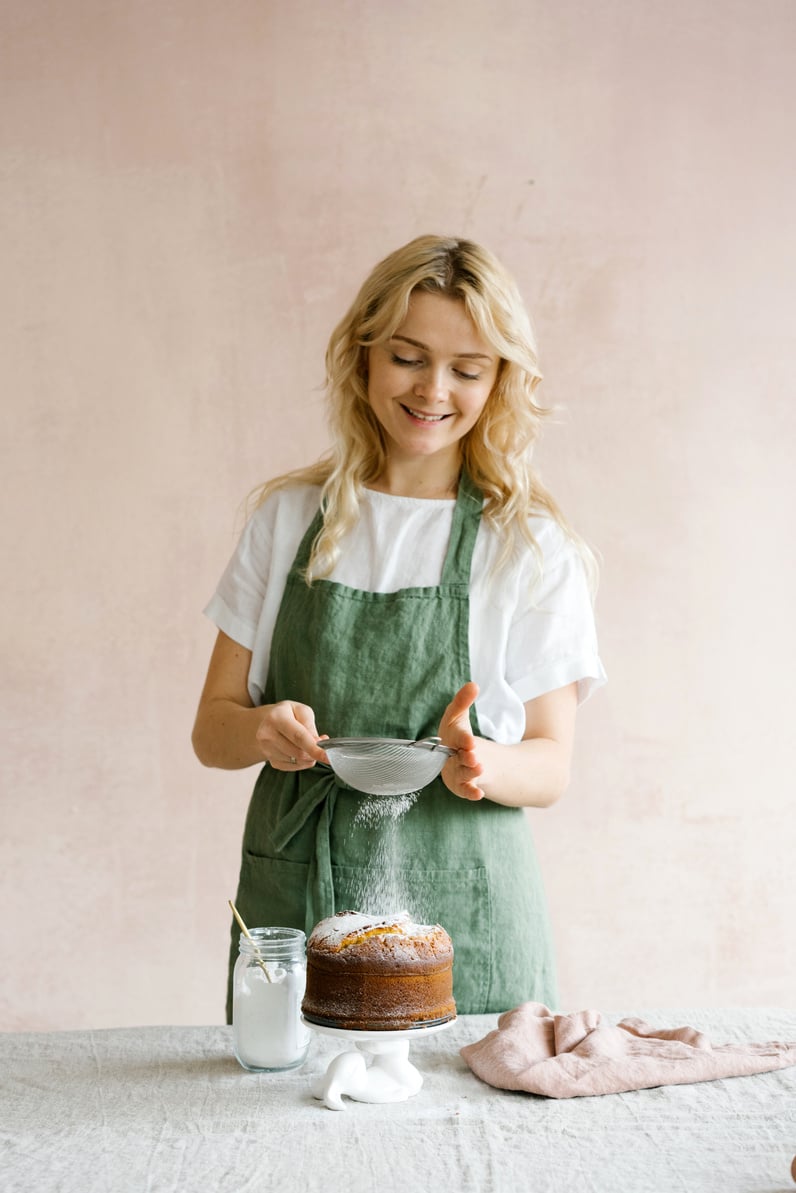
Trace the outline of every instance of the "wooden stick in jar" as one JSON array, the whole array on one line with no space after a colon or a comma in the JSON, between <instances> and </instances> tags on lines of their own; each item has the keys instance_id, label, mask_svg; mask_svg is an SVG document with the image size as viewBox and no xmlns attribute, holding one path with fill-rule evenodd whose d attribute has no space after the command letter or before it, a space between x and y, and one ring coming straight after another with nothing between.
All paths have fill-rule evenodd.
<instances>
[{"instance_id":1,"label":"wooden stick in jar","mask_svg":"<svg viewBox=\"0 0 796 1193\"><path fill-rule=\"evenodd\" d=\"M263 971L269 983L273 981L260 955L258 947L241 917L233 901L229 900L229 905L243 933L253 946L256 954L255 959Z\"/></svg>"}]
</instances>

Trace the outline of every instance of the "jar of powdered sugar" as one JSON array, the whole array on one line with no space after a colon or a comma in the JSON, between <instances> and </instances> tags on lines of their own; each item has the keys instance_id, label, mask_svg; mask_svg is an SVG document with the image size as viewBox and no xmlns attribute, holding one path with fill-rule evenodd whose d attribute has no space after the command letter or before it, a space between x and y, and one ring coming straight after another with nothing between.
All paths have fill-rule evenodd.
<instances>
[{"instance_id":1,"label":"jar of powdered sugar","mask_svg":"<svg viewBox=\"0 0 796 1193\"><path fill-rule=\"evenodd\" d=\"M306 981L306 936L301 930L279 927L250 928L249 939L242 933L233 978L233 1035L235 1055L245 1069L255 1072L279 1071L299 1066L306 1058L311 1034L301 1019L301 1005Z\"/></svg>"}]
</instances>

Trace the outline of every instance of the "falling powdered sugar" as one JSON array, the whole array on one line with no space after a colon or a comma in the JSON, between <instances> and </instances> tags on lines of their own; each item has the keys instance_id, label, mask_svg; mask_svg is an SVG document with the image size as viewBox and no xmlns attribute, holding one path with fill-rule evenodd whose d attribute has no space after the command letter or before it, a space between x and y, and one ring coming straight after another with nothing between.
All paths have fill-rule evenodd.
<instances>
[{"instance_id":1,"label":"falling powdered sugar","mask_svg":"<svg viewBox=\"0 0 796 1193\"><path fill-rule=\"evenodd\" d=\"M399 822L418 800L419 791L395 797L366 797L361 801L354 817L354 825L365 827L370 838L370 849L368 867L359 872L356 889L353 893L357 907L366 909L369 914L390 915L398 908L410 906L411 899L402 870L398 865L397 838Z\"/></svg>"},{"instance_id":2,"label":"falling powdered sugar","mask_svg":"<svg viewBox=\"0 0 796 1193\"><path fill-rule=\"evenodd\" d=\"M414 804L420 793L416 791L404 795L387 798L373 796L367 797L361 801L354 818L354 823L358 825L363 824L370 827L388 820L396 821L406 813Z\"/></svg>"}]
</instances>

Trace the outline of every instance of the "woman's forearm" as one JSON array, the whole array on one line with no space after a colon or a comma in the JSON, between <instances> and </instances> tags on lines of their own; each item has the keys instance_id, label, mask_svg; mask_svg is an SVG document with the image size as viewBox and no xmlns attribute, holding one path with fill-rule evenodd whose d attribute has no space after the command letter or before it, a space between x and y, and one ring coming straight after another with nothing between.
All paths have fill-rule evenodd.
<instances>
[{"instance_id":1,"label":"woman's forearm","mask_svg":"<svg viewBox=\"0 0 796 1193\"><path fill-rule=\"evenodd\" d=\"M570 776L570 750L557 740L538 737L524 740L516 744L506 745L483 739L477 739L476 753L483 768L482 773L476 781L483 791L485 798L505 806L522 806L547 807L555 803L567 788Z\"/></svg>"},{"instance_id":2,"label":"woman's forearm","mask_svg":"<svg viewBox=\"0 0 796 1193\"><path fill-rule=\"evenodd\" d=\"M204 766L226 769L242 769L265 761L262 745L256 736L263 714L262 708L242 706L234 701L220 697L202 703L192 732L192 744L197 757Z\"/></svg>"}]
</instances>

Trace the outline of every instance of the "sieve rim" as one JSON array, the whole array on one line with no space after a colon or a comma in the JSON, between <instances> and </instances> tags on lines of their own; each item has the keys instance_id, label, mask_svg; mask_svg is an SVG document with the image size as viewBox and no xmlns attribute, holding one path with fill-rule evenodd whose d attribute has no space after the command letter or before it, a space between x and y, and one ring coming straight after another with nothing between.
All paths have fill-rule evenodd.
<instances>
[{"instance_id":1,"label":"sieve rim","mask_svg":"<svg viewBox=\"0 0 796 1193\"><path fill-rule=\"evenodd\" d=\"M401 746L425 749L431 752L442 753L452 756L458 752L455 748L444 746L439 738L413 739L399 739L379 737L341 737L329 739L319 740L317 745L326 751L331 749L358 746L377 747L381 746L390 747Z\"/></svg>"}]
</instances>

